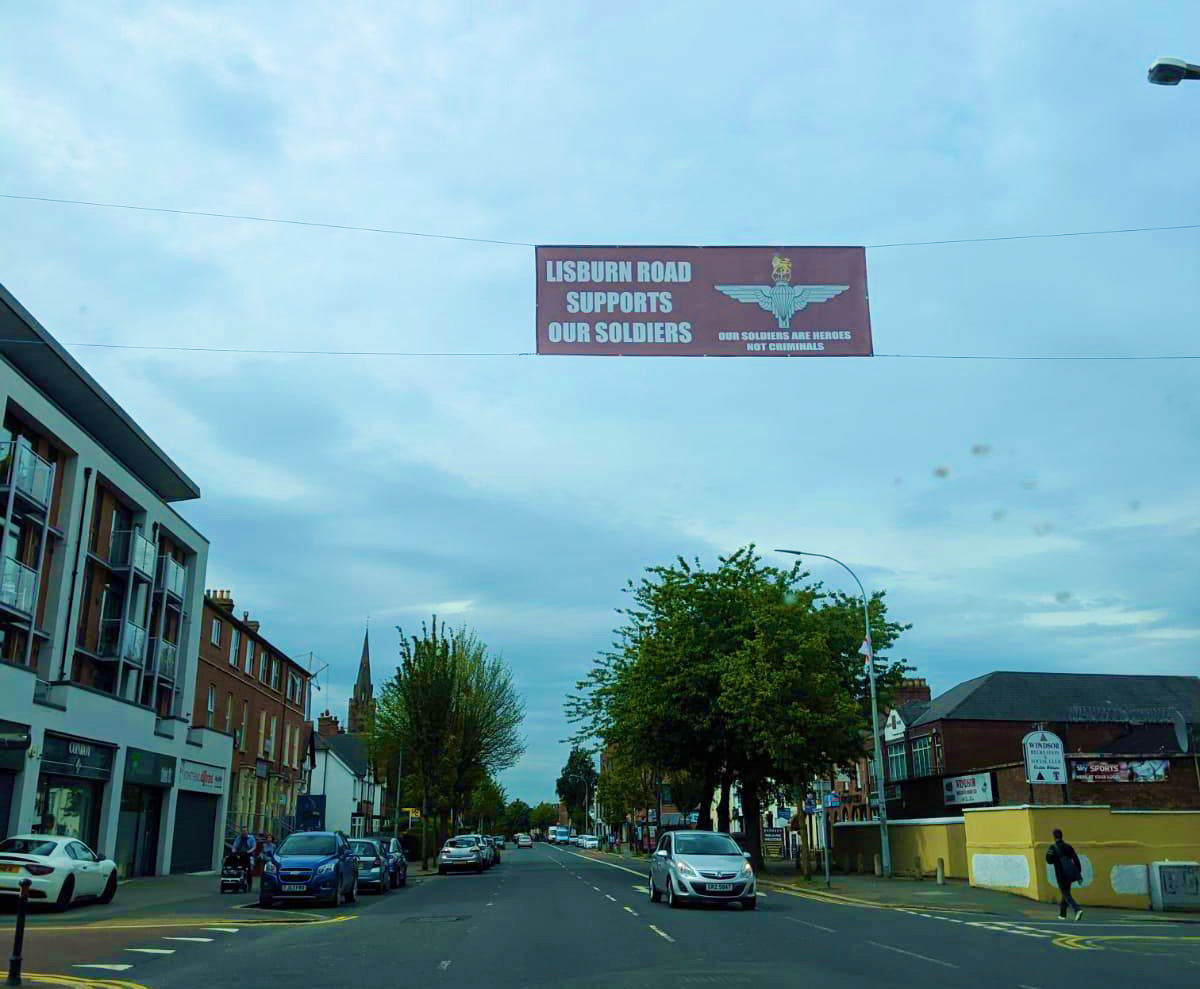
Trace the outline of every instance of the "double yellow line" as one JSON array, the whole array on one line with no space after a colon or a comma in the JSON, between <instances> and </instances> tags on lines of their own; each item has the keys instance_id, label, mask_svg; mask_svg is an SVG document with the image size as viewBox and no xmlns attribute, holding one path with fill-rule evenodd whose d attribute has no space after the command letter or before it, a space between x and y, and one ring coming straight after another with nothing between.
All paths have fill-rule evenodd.
<instances>
[{"instance_id":1,"label":"double yellow line","mask_svg":"<svg viewBox=\"0 0 1200 989\"><path fill-rule=\"evenodd\" d=\"M86 978L54 974L32 973L27 972L22 975L23 984L63 986L69 989L148 989L141 984L128 981Z\"/></svg>"}]
</instances>

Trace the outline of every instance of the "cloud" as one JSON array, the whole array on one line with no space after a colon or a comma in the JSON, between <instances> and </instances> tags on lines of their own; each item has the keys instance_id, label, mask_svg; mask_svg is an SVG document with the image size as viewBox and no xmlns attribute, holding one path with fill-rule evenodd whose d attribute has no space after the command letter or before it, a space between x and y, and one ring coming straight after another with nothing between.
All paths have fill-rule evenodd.
<instances>
[{"instance_id":1,"label":"cloud","mask_svg":"<svg viewBox=\"0 0 1200 989\"><path fill-rule=\"evenodd\" d=\"M1159 622L1167 617L1166 610L1129 610L1118 607L1106 607L1078 611L1040 612L1026 615L1023 620L1025 624L1040 628L1075 628L1093 625L1118 627L1125 626L1137 626Z\"/></svg>"}]
</instances>

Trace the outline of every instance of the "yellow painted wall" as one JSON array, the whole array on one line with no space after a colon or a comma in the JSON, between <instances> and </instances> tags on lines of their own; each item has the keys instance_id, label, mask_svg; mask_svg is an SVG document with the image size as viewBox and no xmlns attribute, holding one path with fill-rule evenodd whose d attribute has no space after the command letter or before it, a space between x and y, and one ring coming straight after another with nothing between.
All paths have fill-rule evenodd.
<instances>
[{"instance_id":1,"label":"yellow painted wall","mask_svg":"<svg viewBox=\"0 0 1200 989\"><path fill-rule=\"evenodd\" d=\"M964 823L962 819L932 819L889 822L889 837L894 875L916 876L918 856L922 875L935 876L937 859L944 859L947 878L967 878L967 855ZM833 859L844 871L857 871L860 853L864 872L873 872L874 855L880 852L880 837L878 824L873 822L858 822L834 825Z\"/></svg>"},{"instance_id":2,"label":"yellow painted wall","mask_svg":"<svg viewBox=\"0 0 1200 989\"><path fill-rule=\"evenodd\" d=\"M1060 894L1051 874L1047 875L1046 851L1053 840L1053 829L1062 828L1065 840L1074 846L1083 864L1084 882L1073 887L1073 896L1082 905L1149 908L1148 865L1155 860L1200 861L1200 811L1114 811L1106 806L1024 806L968 810L964 812L967 859L971 884L1005 890L1042 902L1057 902Z\"/></svg>"}]
</instances>

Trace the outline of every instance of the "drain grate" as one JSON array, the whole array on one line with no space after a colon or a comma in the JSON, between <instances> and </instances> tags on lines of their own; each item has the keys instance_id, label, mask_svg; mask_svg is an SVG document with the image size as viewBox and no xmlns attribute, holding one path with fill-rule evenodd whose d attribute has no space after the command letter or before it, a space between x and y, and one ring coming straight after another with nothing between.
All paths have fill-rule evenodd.
<instances>
[{"instance_id":1,"label":"drain grate","mask_svg":"<svg viewBox=\"0 0 1200 989\"><path fill-rule=\"evenodd\" d=\"M463 921L470 918L464 915L418 915L405 918L400 922L405 923L451 923Z\"/></svg>"}]
</instances>

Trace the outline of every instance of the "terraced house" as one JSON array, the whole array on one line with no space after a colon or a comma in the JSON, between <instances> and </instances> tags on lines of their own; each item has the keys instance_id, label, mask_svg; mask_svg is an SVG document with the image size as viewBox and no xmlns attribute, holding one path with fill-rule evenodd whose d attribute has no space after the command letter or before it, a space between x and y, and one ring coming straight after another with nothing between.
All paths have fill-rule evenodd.
<instances>
[{"instance_id":1,"label":"terraced house","mask_svg":"<svg viewBox=\"0 0 1200 989\"><path fill-rule=\"evenodd\" d=\"M0 286L0 513L0 821L9 833L34 831L70 835L115 859L122 877L210 867L217 861L232 738L214 728L191 722L208 541L171 507L199 496L199 488L6 289Z\"/></svg>"}]
</instances>

